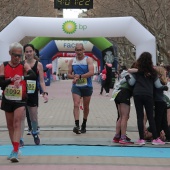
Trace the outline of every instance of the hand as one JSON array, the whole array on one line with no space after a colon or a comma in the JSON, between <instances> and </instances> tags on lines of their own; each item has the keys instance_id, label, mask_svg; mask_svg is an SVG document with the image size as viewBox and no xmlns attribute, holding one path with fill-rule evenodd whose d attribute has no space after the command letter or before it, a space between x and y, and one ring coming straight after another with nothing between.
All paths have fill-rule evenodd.
<instances>
[{"instance_id":1,"label":"hand","mask_svg":"<svg viewBox=\"0 0 170 170\"><path fill-rule=\"evenodd\" d=\"M44 101L44 103L47 103L48 101L48 95L46 94L43 95Z\"/></svg>"},{"instance_id":2,"label":"hand","mask_svg":"<svg viewBox=\"0 0 170 170\"><path fill-rule=\"evenodd\" d=\"M75 77L74 78L72 82L73 84L77 84L76 83L79 78Z\"/></svg>"},{"instance_id":3,"label":"hand","mask_svg":"<svg viewBox=\"0 0 170 170\"><path fill-rule=\"evenodd\" d=\"M14 81L19 80L21 80L21 76L17 75L16 75L13 77Z\"/></svg>"},{"instance_id":4,"label":"hand","mask_svg":"<svg viewBox=\"0 0 170 170\"><path fill-rule=\"evenodd\" d=\"M16 80L15 82L14 80L14 86L15 88L19 88L20 84L20 80Z\"/></svg>"},{"instance_id":5,"label":"hand","mask_svg":"<svg viewBox=\"0 0 170 170\"><path fill-rule=\"evenodd\" d=\"M80 77L80 75L76 74L75 73L74 78L79 79Z\"/></svg>"}]
</instances>

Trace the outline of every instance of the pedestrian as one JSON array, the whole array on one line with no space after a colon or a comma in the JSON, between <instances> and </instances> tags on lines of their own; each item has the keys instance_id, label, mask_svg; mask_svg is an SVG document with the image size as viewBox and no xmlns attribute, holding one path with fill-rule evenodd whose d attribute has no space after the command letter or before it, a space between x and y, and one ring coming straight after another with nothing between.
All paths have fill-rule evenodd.
<instances>
[{"instance_id":1,"label":"pedestrian","mask_svg":"<svg viewBox=\"0 0 170 170\"><path fill-rule=\"evenodd\" d=\"M105 89L106 75L107 74L106 67L105 65L104 68L102 71L100 77L101 75L101 86L100 95L104 94L103 93L103 89ZM107 90L105 90L105 91L106 91Z\"/></svg>"},{"instance_id":2,"label":"pedestrian","mask_svg":"<svg viewBox=\"0 0 170 170\"><path fill-rule=\"evenodd\" d=\"M126 144L132 144L134 143L130 141L132 140L126 135L127 125L130 113L130 104L131 106L130 100L132 96L132 92L133 90L131 86L130 87L126 81L125 76L129 74L127 70L126 66L123 66L121 71L120 74L120 79L118 83L116 85L114 90L112 94L112 97L115 101L116 106L118 115L116 125L116 133L113 139L114 144L115 143ZM134 67L133 65L132 67Z\"/></svg>"},{"instance_id":3,"label":"pedestrian","mask_svg":"<svg viewBox=\"0 0 170 170\"><path fill-rule=\"evenodd\" d=\"M170 129L168 128L167 113L167 104L163 89L160 89L154 88L154 94L155 110L155 121L156 125L157 135L160 136L160 133L163 129L166 137L166 142L170 143ZM155 69L157 72L162 85L167 85L167 83L166 70L162 67L160 66L155 67Z\"/></svg>"},{"instance_id":4,"label":"pedestrian","mask_svg":"<svg viewBox=\"0 0 170 170\"><path fill-rule=\"evenodd\" d=\"M93 92L92 79L93 74L94 76L94 70L93 61L89 56L85 56L84 53L85 50L83 44L79 43L77 45L76 43L75 50L76 56L72 59L70 61L68 67L68 78L73 79L72 83L72 87L71 92L72 90L72 95L74 106L73 111L75 122L75 127L73 128L73 132L77 134L84 133L86 133L86 124L89 113L89 106L91 98L91 96ZM83 98L83 104L84 108L83 113L83 122L80 130L79 121L79 109L81 97Z\"/></svg>"},{"instance_id":5,"label":"pedestrian","mask_svg":"<svg viewBox=\"0 0 170 170\"><path fill-rule=\"evenodd\" d=\"M153 136L152 144L157 145L161 145L165 144L158 136L157 134L155 122L153 114L153 109L154 105L153 100L154 102L153 94L153 90L154 86L157 88L165 88L161 84L156 72L153 66L152 57L152 55L148 52L143 52L139 57L137 61L137 67L138 71L132 74L132 76L127 75L126 78L130 85L134 86L133 91L133 96L136 110L137 118L137 122L139 134L139 139L136 143L136 144L141 145L145 145L144 134L144 111L145 109L146 113Z\"/></svg>"},{"instance_id":6,"label":"pedestrian","mask_svg":"<svg viewBox=\"0 0 170 170\"><path fill-rule=\"evenodd\" d=\"M26 101L27 96L26 89L26 81L24 80L33 80L36 78L35 74L31 69L31 68L27 63L21 62L21 59L23 55L23 46L16 42L10 45L9 49L9 53L11 57L11 60L3 63L0 67L0 86L3 91L2 96L2 100L1 109L5 111L5 114L7 123L7 127L9 132L9 136L12 144L13 145L13 149L11 153L7 158L7 159L12 161L10 162L19 162L18 155L19 147L19 143L21 135L21 123L23 115L25 111Z\"/></svg>"},{"instance_id":7,"label":"pedestrian","mask_svg":"<svg viewBox=\"0 0 170 170\"><path fill-rule=\"evenodd\" d=\"M39 81L41 88L42 88L44 101L45 103L48 102L48 93L46 90L46 88L44 80L44 73L42 64L34 58L35 54L35 49L33 45L31 44L26 44L24 47L25 59L26 57L25 63L27 63L29 65L36 75L36 80L33 80L27 81L27 91L28 95L27 106L30 116L31 123L32 127L32 132L31 132L34 139L35 144L38 145L40 144L40 139L38 135L37 128L38 130L38 109L39 103L38 86L37 82Z\"/></svg>"}]
</instances>

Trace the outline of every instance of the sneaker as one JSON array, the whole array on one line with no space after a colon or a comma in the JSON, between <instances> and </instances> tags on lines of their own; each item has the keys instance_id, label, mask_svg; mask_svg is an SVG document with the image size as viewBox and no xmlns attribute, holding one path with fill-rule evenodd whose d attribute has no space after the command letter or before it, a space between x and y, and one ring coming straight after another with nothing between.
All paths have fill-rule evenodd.
<instances>
[{"instance_id":1,"label":"sneaker","mask_svg":"<svg viewBox=\"0 0 170 170\"><path fill-rule=\"evenodd\" d=\"M164 145L166 143L164 142L159 138L156 139L152 140L152 144L155 145Z\"/></svg>"},{"instance_id":2,"label":"sneaker","mask_svg":"<svg viewBox=\"0 0 170 170\"><path fill-rule=\"evenodd\" d=\"M134 142L129 141L125 139L121 139L120 137L119 144L134 144Z\"/></svg>"},{"instance_id":3,"label":"sneaker","mask_svg":"<svg viewBox=\"0 0 170 170\"><path fill-rule=\"evenodd\" d=\"M14 151L10 152L12 153L7 157L7 160L10 160L12 156ZM19 149L18 151L18 156L19 158L22 154L22 153Z\"/></svg>"},{"instance_id":4,"label":"sneaker","mask_svg":"<svg viewBox=\"0 0 170 170\"><path fill-rule=\"evenodd\" d=\"M118 137L114 137L113 140L114 143L119 143L120 137L116 138Z\"/></svg>"},{"instance_id":5,"label":"sneaker","mask_svg":"<svg viewBox=\"0 0 170 170\"><path fill-rule=\"evenodd\" d=\"M24 141L22 140L20 140L19 147L22 148L24 147Z\"/></svg>"},{"instance_id":6,"label":"sneaker","mask_svg":"<svg viewBox=\"0 0 170 170\"><path fill-rule=\"evenodd\" d=\"M145 141L146 140L140 139L134 144L141 145L145 145Z\"/></svg>"},{"instance_id":7,"label":"sneaker","mask_svg":"<svg viewBox=\"0 0 170 170\"><path fill-rule=\"evenodd\" d=\"M13 162L19 162L18 156L18 152L15 152L13 151L10 159L12 163Z\"/></svg>"},{"instance_id":8,"label":"sneaker","mask_svg":"<svg viewBox=\"0 0 170 170\"><path fill-rule=\"evenodd\" d=\"M40 137L39 139L38 134L32 134L32 135L34 139L35 144L38 145L40 144Z\"/></svg>"},{"instance_id":9,"label":"sneaker","mask_svg":"<svg viewBox=\"0 0 170 170\"><path fill-rule=\"evenodd\" d=\"M81 127L81 133L86 133L86 127L87 126L83 125Z\"/></svg>"},{"instance_id":10,"label":"sneaker","mask_svg":"<svg viewBox=\"0 0 170 170\"><path fill-rule=\"evenodd\" d=\"M36 131L39 136L40 133L40 127L38 125L37 131Z\"/></svg>"},{"instance_id":11,"label":"sneaker","mask_svg":"<svg viewBox=\"0 0 170 170\"><path fill-rule=\"evenodd\" d=\"M83 110L84 110L82 105L81 107L80 105L80 109Z\"/></svg>"},{"instance_id":12,"label":"sneaker","mask_svg":"<svg viewBox=\"0 0 170 170\"><path fill-rule=\"evenodd\" d=\"M28 129L27 135L31 135L31 131L32 130Z\"/></svg>"},{"instance_id":13,"label":"sneaker","mask_svg":"<svg viewBox=\"0 0 170 170\"><path fill-rule=\"evenodd\" d=\"M13 150L7 158L7 160L10 160L13 154Z\"/></svg>"},{"instance_id":14,"label":"sneaker","mask_svg":"<svg viewBox=\"0 0 170 170\"><path fill-rule=\"evenodd\" d=\"M129 141L131 141L131 139L127 136L126 135L126 140Z\"/></svg>"},{"instance_id":15,"label":"sneaker","mask_svg":"<svg viewBox=\"0 0 170 170\"><path fill-rule=\"evenodd\" d=\"M106 93L106 96L109 96L109 93Z\"/></svg>"},{"instance_id":16,"label":"sneaker","mask_svg":"<svg viewBox=\"0 0 170 170\"><path fill-rule=\"evenodd\" d=\"M73 132L77 134L81 134L80 128L76 126L73 128Z\"/></svg>"}]
</instances>

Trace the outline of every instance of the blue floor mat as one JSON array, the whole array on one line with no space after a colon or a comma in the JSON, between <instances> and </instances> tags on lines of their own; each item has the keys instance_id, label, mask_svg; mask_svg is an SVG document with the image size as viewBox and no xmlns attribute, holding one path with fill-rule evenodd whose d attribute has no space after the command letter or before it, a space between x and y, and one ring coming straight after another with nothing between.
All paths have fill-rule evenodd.
<instances>
[{"instance_id":1,"label":"blue floor mat","mask_svg":"<svg viewBox=\"0 0 170 170\"><path fill-rule=\"evenodd\" d=\"M139 147L125 147L105 146L87 146L67 145L41 145L39 146L25 146L21 149L22 155L23 156L91 156L120 157L134 157L153 158L170 158L170 148L159 148ZM3 145L1 146L0 147L0 156L5 156L9 155L12 149L12 145Z\"/></svg>"}]
</instances>

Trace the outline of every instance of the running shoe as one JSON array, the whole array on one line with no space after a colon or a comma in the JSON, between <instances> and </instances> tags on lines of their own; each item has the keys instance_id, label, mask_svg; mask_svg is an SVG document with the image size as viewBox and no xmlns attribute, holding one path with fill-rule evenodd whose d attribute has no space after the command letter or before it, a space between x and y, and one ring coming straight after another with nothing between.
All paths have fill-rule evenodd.
<instances>
[{"instance_id":1,"label":"running shoe","mask_svg":"<svg viewBox=\"0 0 170 170\"><path fill-rule=\"evenodd\" d=\"M121 139L120 137L119 144L134 144L134 142L129 141L125 139Z\"/></svg>"},{"instance_id":2,"label":"running shoe","mask_svg":"<svg viewBox=\"0 0 170 170\"><path fill-rule=\"evenodd\" d=\"M27 135L31 135L31 131L32 130L28 129Z\"/></svg>"},{"instance_id":3,"label":"running shoe","mask_svg":"<svg viewBox=\"0 0 170 170\"><path fill-rule=\"evenodd\" d=\"M146 140L140 139L134 144L141 145L145 145L145 141Z\"/></svg>"},{"instance_id":4,"label":"running shoe","mask_svg":"<svg viewBox=\"0 0 170 170\"><path fill-rule=\"evenodd\" d=\"M116 138L118 137L114 137L113 140L114 143L119 143L120 137Z\"/></svg>"},{"instance_id":5,"label":"running shoe","mask_svg":"<svg viewBox=\"0 0 170 170\"><path fill-rule=\"evenodd\" d=\"M20 139L19 147L22 148L24 147L24 141Z\"/></svg>"},{"instance_id":6,"label":"running shoe","mask_svg":"<svg viewBox=\"0 0 170 170\"><path fill-rule=\"evenodd\" d=\"M40 134L40 127L38 126L37 130L37 134Z\"/></svg>"},{"instance_id":7,"label":"running shoe","mask_svg":"<svg viewBox=\"0 0 170 170\"><path fill-rule=\"evenodd\" d=\"M152 145L164 145L166 143L164 142L159 138L152 140Z\"/></svg>"},{"instance_id":8,"label":"running shoe","mask_svg":"<svg viewBox=\"0 0 170 170\"><path fill-rule=\"evenodd\" d=\"M7 158L7 160L10 160L13 154L13 150Z\"/></svg>"},{"instance_id":9,"label":"running shoe","mask_svg":"<svg viewBox=\"0 0 170 170\"><path fill-rule=\"evenodd\" d=\"M83 125L82 123L81 129L81 133L86 133L86 125Z\"/></svg>"},{"instance_id":10,"label":"running shoe","mask_svg":"<svg viewBox=\"0 0 170 170\"><path fill-rule=\"evenodd\" d=\"M18 152L14 152L13 150L10 160L10 161L14 163L17 162L19 162L18 156Z\"/></svg>"},{"instance_id":11,"label":"running shoe","mask_svg":"<svg viewBox=\"0 0 170 170\"><path fill-rule=\"evenodd\" d=\"M80 128L76 126L73 128L73 132L77 134L81 134Z\"/></svg>"},{"instance_id":12,"label":"running shoe","mask_svg":"<svg viewBox=\"0 0 170 170\"><path fill-rule=\"evenodd\" d=\"M10 152L12 153L7 157L7 160L10 160L12 156L14 151ZM18 150L18 157L20 157L22 153L20 152L22 151Z\"/></svg>"},{"instance_id":13,"label":"running shoe","mask_svg":"<svg viewBox=\"0 0 170 170\"><path fill-rule=\"evenodd\" d=\"M38 145L40 144L40 139L38 135L39 134L33 134L32 132L32 135L34 139L35 144Z\"/></svg>"},{"instance_id":14,"label":"running shoe","mask_svg":"<svg viewBox=\"0 0 170 170\"><path fill-rule=\"evenodd\" d=\"M131 141L131 140L126 134L126 139L127 141Z\"/></svg>"}]
</instances>

